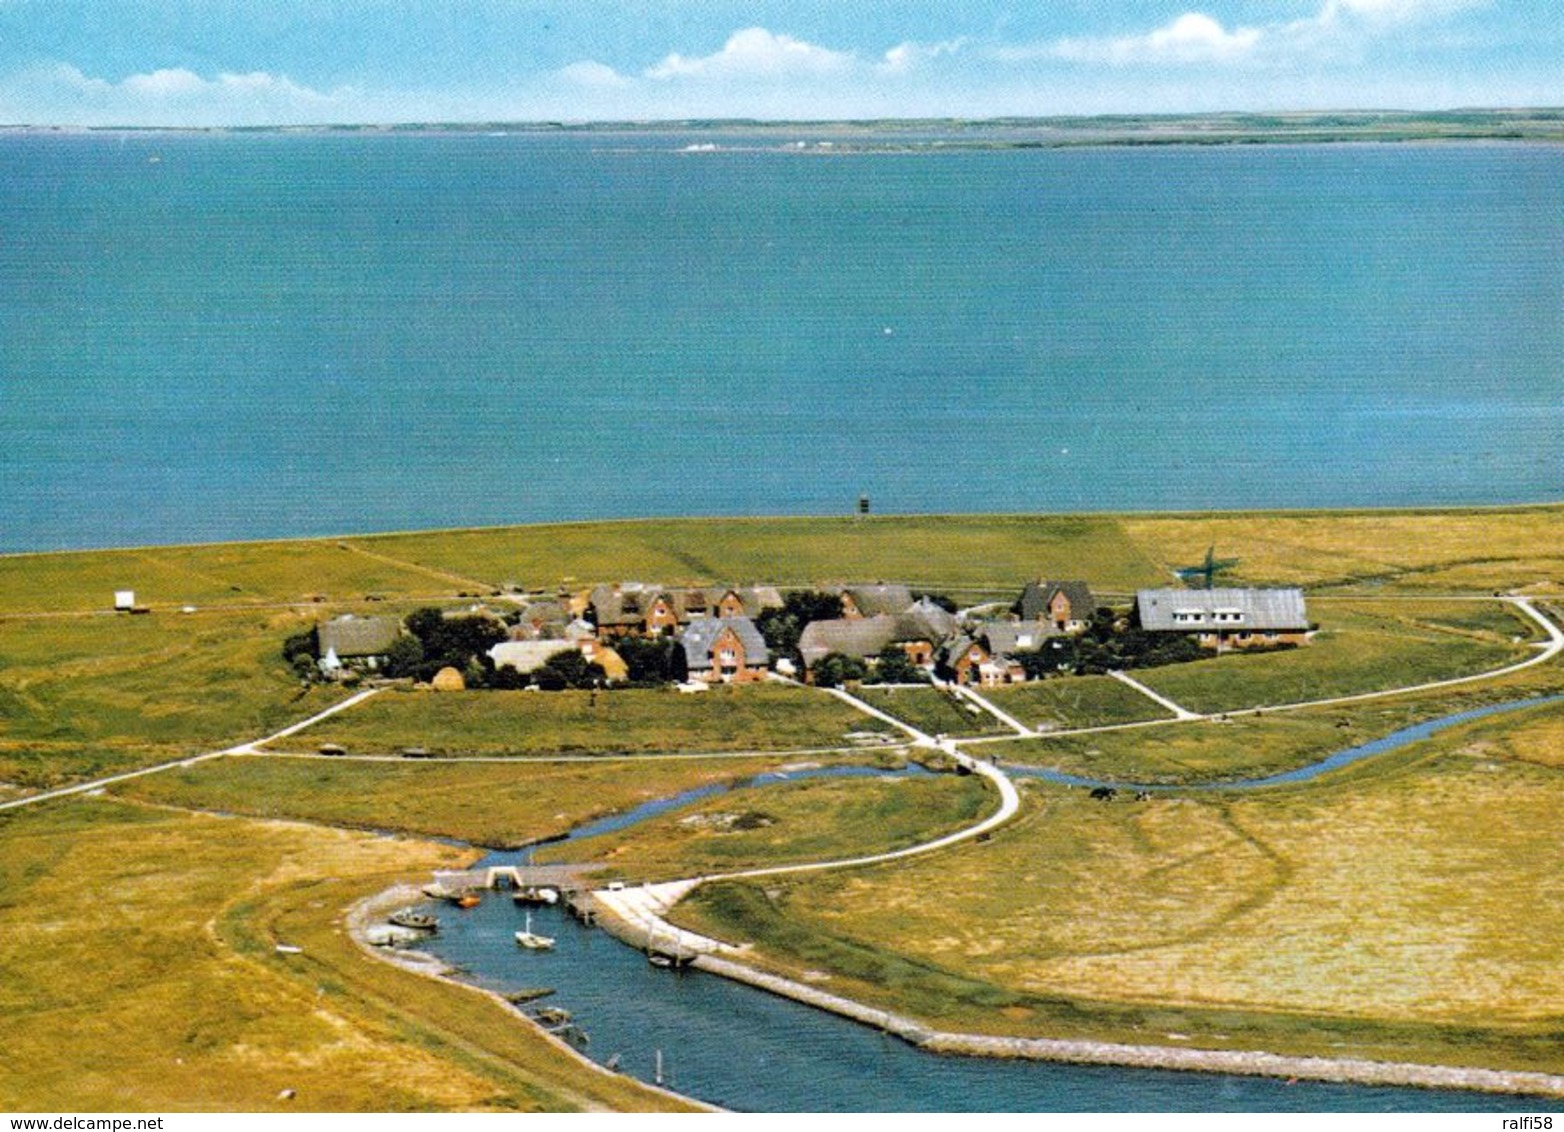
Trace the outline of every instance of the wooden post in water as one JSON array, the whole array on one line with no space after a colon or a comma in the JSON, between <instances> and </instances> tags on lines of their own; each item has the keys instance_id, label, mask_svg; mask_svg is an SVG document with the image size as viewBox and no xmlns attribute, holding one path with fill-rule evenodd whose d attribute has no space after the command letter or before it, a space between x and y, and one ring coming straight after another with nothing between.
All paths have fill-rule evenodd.
<instances>
[{"instance_id":1,"label":"wooden post in water","mask_svg":"<svg viewBox=\"0 0 1564 1132\"><path fill-rule=\"evenodd\" d=\"M655 1060L654 1083L659 1086L663 1085L664 1081L663 1062L662 1052L660 1048L655 1049Z\"/></svg>"}]
</instances>

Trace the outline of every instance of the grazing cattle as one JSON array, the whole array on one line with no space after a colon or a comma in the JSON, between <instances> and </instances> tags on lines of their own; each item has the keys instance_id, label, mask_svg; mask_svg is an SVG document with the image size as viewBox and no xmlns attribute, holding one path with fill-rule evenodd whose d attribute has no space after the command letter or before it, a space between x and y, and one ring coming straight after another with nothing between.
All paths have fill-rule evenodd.
<instances>
[{"instance_id":1,"label":"grazing cattle","mask_svg":"<svg viewBox=\"0 0 1564 1132\"><path fill-rule=\"evenodd\" d=\"M1093 799L1098 800L1110 800L1116 797L1117 792L1114 788L1103 786L1099 786L1092 789L1089 796Z\"/></svg>"}]
</instances>

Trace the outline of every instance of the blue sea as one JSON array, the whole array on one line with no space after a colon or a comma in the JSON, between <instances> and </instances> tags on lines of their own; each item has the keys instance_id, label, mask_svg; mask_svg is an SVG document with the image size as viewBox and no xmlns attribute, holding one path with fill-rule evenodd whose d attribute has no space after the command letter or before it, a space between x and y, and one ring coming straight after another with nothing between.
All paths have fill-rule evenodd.
<instances>
[{"instance_id":1,"label":"blue sea","mask_svg":"<svg viewBox=\"0 0 1564 1132\"><path fill-rule=\"evenodd\" d=\"M877 513L1484 504L1564 499L1564 147L1502 144L855 150L840 129L827 150L802 126L794 138L733 132L0 134L0 551L123 545L604 517L845 513L866 493Z\"/></svg>"}]
</instances>

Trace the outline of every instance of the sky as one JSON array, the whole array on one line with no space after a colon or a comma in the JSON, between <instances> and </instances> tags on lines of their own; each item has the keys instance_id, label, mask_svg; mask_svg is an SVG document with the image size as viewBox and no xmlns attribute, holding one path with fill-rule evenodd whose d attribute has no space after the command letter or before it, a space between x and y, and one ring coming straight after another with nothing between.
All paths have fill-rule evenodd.
<instances>
[{"instance_id":1,"label":"sky","mask_svg":"<svg viewBox=\"0 0 1564 1132\"><path fill-rule=\"evenodd\" d=\"M205 0L0 0L0 124L180 126L722 118L801 119L1024 116L1356 109L1564 106L1564 5L1557 0L850 0Z\"/></svg>"}]
</instances>

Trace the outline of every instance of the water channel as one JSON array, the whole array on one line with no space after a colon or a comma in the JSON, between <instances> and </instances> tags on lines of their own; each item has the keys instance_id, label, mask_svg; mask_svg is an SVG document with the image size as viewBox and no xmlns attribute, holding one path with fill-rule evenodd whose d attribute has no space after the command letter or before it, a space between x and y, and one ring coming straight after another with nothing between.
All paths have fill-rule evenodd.
<instances>
[{"instance_id":1,"label":"water channel","mask_svg":"<svg viewBox=\"0 0 1564 1132\"><path fill-rule=\"evenodd\" d=\"M1386 753L1429 737L1448 728L1490 716L1564 701L1564 694L1481 706L1402 728L1380 738L1336 752L1321 760L1287 771L1252 779L1180 785L1128 783L1090 778L1032 765L1003 763L1006 774L1040 778L1059 785L1155 792L1203 790L1245 790L1304 782L1367 758Z\"/></svg>"},{"instance_id":2,"label":"water channel","mask_svg":"<svg viewBox=\"0 0 1564 1132\"><path fill-rule=\"evenodd\" d=\"M724 1108L750 1111L1263 1111L1564 1112L1564 1101L1488 1095L1461 1091L1349 1085L1199 1073L937 1056L846 1019L704 972L653 968L641 953L551 907L532 910L533 928L558 940L554 951L524 951L513 942L524 915L504 893L494 893L470 911L431 905L443 921L439 934L423 945L472 983L504 994L545 986L555 992L535 1005L561 1007L573 1015L571 1034L583 1054L637 1078L652 1082L660 1057L664 1085ZM1548 698L1476 709L1417 725L1288 775L1224 785L1226 790L1301 779L1359 758L1390 750L1460 722L1564 698ZM623 828L733 787L717 785L694 790L579 827L569 839ZM738 785L758 786L804 777L929 773L917 767L895 772L860 766L818 768L757 776ZM490 855L483 864L520 864L526 851ZM1177 1044L1174 1035L1147 1034L1152 1044Z\"/></svg>"}]
</instances>

